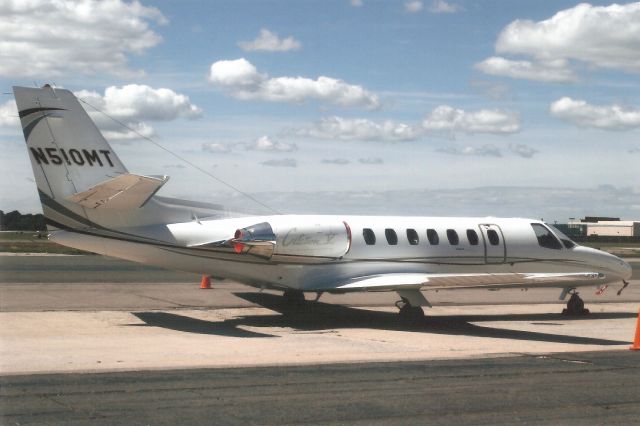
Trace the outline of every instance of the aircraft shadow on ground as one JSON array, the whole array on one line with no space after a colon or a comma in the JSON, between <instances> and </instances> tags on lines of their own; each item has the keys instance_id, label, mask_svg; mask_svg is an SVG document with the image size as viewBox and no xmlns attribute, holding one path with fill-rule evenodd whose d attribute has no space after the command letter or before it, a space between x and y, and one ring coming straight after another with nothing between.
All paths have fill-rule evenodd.
<instances>
[{"instance_id":1,"label":"aircraft shadow on ground","mask_svg":"<svg viewBox=\"0 0 640 426\"><path fill-rule=\"evenodd\" d=\"M558 314L523 314L427 316L423 322L415 325L407 325L400 322L397 313L367 310L318 302L310 302L300 305L289 305L281 296L268 293L233 293L237 296L252 303L279 313L278 315L248 315L222 321L207 321L174 314L159 312L142 312L134 313L145 325L192 333L251 338L256 337L278 337L273 335L245 330L238 327L274 327L291 328L302 331L318 331L330 329L353 328L361 328L449 335L457 335L572 344L607 345L621 345L629 342L623 341L528 331L515 330L472 324L479 322L504 321L521 321L526 322L537 321L632 318L638 315L633 313L596 313L583 317L569 317Z\"/></svg>"},{"instance_id":2,"label":"aircraft shadow on ground","mask_svg":"<svg viewBox=\"0 0 640 426\"><path fill-rule=\"evenodd\" d=\"M130 324L127 326L151 326L183 332L233 337L248 338L278 337L273 335L245 330L237 327L237 320L214 321L210 321L193 318L186 316L162 312L135 312L131 313L145 323L143 324Z\"/></svg>"}]
</instances>

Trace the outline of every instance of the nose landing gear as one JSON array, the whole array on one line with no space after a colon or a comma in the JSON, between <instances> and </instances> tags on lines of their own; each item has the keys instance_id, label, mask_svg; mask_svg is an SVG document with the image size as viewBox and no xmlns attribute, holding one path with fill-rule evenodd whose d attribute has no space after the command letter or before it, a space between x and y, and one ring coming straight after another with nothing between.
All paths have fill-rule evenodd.
<instances>
[{"instance_id":1,"label":"nose landing gear","mask_svg":"<svg viewBox=\"0 0 640 426\"><path fill-rule=\"evenodd\" d=\"M584 308L584 302L579 296L578 292L573 289L570 293L571 295L567 303L566 308L562 312L563 315L580 316L588 315L590 312L589 310Z\"/></svg>"}]
</instances>

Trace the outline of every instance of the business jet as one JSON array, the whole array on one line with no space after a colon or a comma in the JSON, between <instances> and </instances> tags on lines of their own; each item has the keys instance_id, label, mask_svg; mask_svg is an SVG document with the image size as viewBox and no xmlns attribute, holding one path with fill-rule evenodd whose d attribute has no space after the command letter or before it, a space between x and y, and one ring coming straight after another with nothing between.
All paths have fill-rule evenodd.
<instances>
[{"instance_id":1,"label":"business jet","mask_svg":"<svg viewBox=\"0 0 640 426\"><path fill-rule=\"evenodd\" d=\"M396 304L403 320L413 322L424 318L423 306L432 307L426 295L429 291L447 289L558 288L561 301L571 294L565 312L572 314L587 313L576 289L586 286L602 288L615 281L626 286L631 275L631 267L616 256L576 244L557 229L538 220L515 218L473 217L400 217L272 214L255 216L230 212L220 206L159 196L158 192L168 180L168 176L146 176L130 173L107 142L76 97L70 91L46 86L39 88L13 87L14 94L43 210L51 240L62 245L122 259L210 276L228 278L257 288L282 290L286 302L303 303L306 293L338 293L372 291L396 291L400 299Z\"/></svg>"}]
</instances>

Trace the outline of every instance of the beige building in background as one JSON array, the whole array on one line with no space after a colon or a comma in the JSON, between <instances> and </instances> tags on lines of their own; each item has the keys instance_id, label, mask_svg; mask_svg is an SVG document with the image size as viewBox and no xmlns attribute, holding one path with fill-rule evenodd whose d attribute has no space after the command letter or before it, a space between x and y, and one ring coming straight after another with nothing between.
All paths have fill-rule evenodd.
<instances>
[{"instance_id":1,"label":"beige building in background","mask_svg":"<svg viewBox=\"0 0 640 426\"><path fill-rule=\"evenodd\" d=\"M616 236L640 236L640 221L604 221L600 222L587 224L587 235Z\"/></svg>"},{"instance_id":2,"label":"beige building in background","mask_svg":"<svg viewBox=\"0 0 640 426\"><path fill-rule=\"evenodd\" d=\"M640 221L603 220L591 221L585 221L584 219L579 221L570 221L568 225L570 227L579 227L583 228L586 227L585 235L590 236L594 235L603 236L614 236L633 237L640 236Z\"/></svg>"}]
</instances>

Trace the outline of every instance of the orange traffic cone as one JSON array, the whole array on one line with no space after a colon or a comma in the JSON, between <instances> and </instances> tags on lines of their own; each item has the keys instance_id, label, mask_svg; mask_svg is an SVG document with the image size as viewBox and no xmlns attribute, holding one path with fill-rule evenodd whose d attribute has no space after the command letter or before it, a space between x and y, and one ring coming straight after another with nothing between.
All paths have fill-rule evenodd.
<instances>
[{"instance_id":1,"label":"orange traffic cone","mask_svg":"<svg viewBox=\"0 0 640 426\"><path fill-rule=\"evenodd\" d=\"M640 350L640 309L639 311L638 318L636 327L635 338L633 344L630 348L632 350Z\"/></svg>"},{"instance_id":2,"label":"orange traffic cone","mask_svg":"<svg viewBox=\"0 0 640 426\"><path fill-rule=\"evenodd\" d=\"M210 289L212 288L211 285L210 277L206 275L203 275L201 280L200 289Z\"/></svg>"}]
</instances>

